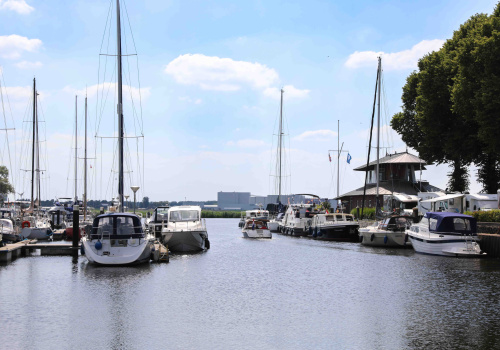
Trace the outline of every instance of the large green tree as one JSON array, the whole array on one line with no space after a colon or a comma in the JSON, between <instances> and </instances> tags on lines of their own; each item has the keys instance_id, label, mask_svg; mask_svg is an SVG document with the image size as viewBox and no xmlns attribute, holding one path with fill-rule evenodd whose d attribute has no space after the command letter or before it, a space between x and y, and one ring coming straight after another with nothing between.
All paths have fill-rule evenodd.
<instances>
[{"instance_id":1,"label":"large green tree","mask_svg":"<svg viewBox=\"0 0 500 350\"><path fill-rule=\"evenodd\" d=\"M500 92L500 3L491 15L479 14L473 16L461 26L439 51L428 54L419 60L418 71L410 74L403 89L403 111L394 115L391 124L409 146L417 150L422 158L428 162L449 164L452 169L449 174L449 188L454 191L466 191L469 183L467 166L474 162L478 167L478 179L483 185L483 190L490 193L499 188L500 180Z\"/></svg>"},{"instance_id":2,"label":"large green tree","mask_svg":"<svg viewBox=\"0 0 500 350\"><path fill-rule=\"evenodd\" d=\"M9 173L9 172L6 166L0 166L0 198L1 196L0 200L5 196L9 194L10 193L14 193L14 189L12 185L10 184L8 179Z\"/></svg>"}]
</instances>

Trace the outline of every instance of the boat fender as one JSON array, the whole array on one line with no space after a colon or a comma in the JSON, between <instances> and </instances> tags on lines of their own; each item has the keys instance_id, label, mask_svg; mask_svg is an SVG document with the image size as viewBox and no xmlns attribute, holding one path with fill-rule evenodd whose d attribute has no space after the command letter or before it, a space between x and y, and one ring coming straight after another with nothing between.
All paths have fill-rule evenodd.
<instances>
[{"instance_id":1,"label":"boat fender","mask_svg":"<svg viewBox=\"0 0 500 350\"><path fill-rule=\"evenodd\" d=\"M152 252L156 251L155 250L155 246L153 245L151 249Z\"/></svg>"},{"instance_id":2,"label":"boat fender","mask_svg":"<svg viewBox=\"0 0 500 350\"><path fill-rule=\"evenodd\" d=\"M385 236L384 237L384 244L387 244L388 239L387 235Z\"/></svg>"},{"instance_id":3,"label":"boat fender","mask_svg":"<svg viewBox=\"0 0 500 350\"><path fill-rule=\"evenodd\" d=\"M313 231L312 237L313 236L315 239L317 236L317 227L315 227Z\"/></svg>"},{"instance_id":4,"label":"boat fender","mask_svg":"<svg viewBox=\"0 0 500 350\"><path fill-rule=\"evenodd\" d=\"M102 248L102 243L99 241L98 240L95 244L96 251L97 250L103 249Z\"/></svg>"},{"instance_id":5,"label":"boat fender","mask_svg":"<svg viewBox=\"0 0 500 350\"><path fill-rule=\"evenodd\" d=\"M374 233L372 233L370 237L370 241L373 241L375 237Z\"/></svg>"},{"instance_id":6,"label":"boat fender","mask_svg":"<svg viewBox=\"0 0 500 350\"><path fill-rule=\"evenodd\" d=\"M318 231L318 235L317 233L318 237L322 237L323 235L322 231L321 230L320 228Z\"/></svg>"},{"instance_id":7,"label":"boat fender","mask_svg":"<svg viewBox=\"0 0 500 350\"><path fill-rule=\"evenodd\" d=\"M308 230L310 235L313 235L313 231L312 226L309 226Z\"/></svg>"},{"instance_id":8,"label":"boat fender","mask_svg":"<svg viewBox=\"0 0 500 350\"><path fill-rule=\"evenodd\" d=\"M82 244L81 243L80 250L81 255L85 255L84 245Z\"/></svg>"},{"instance_id":9,"label":"boat fender","mask_svg":"<svg viewBox=\"0 0 500 350\"><path fill-rule=\"evenodd\" d=\"M28 227L29 229L30 225L30 222L28 221L23 221L21 225L22 228Z\"/></svg>"}]
</instances>

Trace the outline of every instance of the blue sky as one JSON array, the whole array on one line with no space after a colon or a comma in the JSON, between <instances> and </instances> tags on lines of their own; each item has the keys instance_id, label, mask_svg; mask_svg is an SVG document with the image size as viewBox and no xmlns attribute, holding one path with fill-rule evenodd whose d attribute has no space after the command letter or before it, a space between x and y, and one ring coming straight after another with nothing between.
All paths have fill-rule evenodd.
<instances>
[{"instance_id":1,"label":"blue sky","mask_svg":"<svg viewBox=\"0 0 500 350\"><path fill-rule=\"evenodd\" d=\"M336 164L328 162L328 149L337 149L337 120L340 120L340 136L353 158L349 166L342 157L340 173L341 193L362 186L363 174L351 170L366 161L366 148L376 74L376 56L381 52L384 71L384 106L382 124L386 125L393 114L400 110L402 86L422 55L438 48L469 17L478 12L491 13L497 1L244 1L128 1L126 5L128 18L123 18L125 29L130 24L136 45L140 78L130 82L134 99L141 95L143 127L134 128L130 110L125 110L128 135L144 133L144 143L130 139L130 149L140 149L139 163L133 153L127 167L126 188L133 184L141 185L137 197L149 196L151 200L214 200L218 191L247 191L262 195L273 193L272 168L276 140L273 135L279 113L279 88L285 88L284 113L287 125L287 193L313 193L330 198L336 195ZM18 129L9 134L14 169L19 169L28 160L21 153L31 91L32 78L36 76L45 119L44 174L43 197L71 196L73 192L72 159L75 93L79 95L79 115L83 115L84 88L89 90L89 135L94 135L96 128L96 85L104 80L98 78L100 49L110 4L108 0L66 1L0 0L0 61L4 82L2 88L10 103L6 104L7 126ZM116 193L109 166L112 162L113 144L108 139L97 151L99 159L92 161L90 198L108 198ZM438 187L446 188L448 166L429 166L423 177ZM113 135L114 104L111 98L101 118L100 135ZM394 151L406 150L400 139L385 127L383 145ZM25 192L30 189L22 171L14 170L16 192ZM0 137L3 163L9 165L4 132ZM129 45L123 53L134 53L129 32L123 31ZM132 76L137 74L136 56L130 56ZM480 189L471 170L471 191ZM83 134L79 134L79 157L83 156L81 147ZM90 154L94 154L94 138L90 138ZM108 53L115 54L114 40ZM84 128L80 117L79 130Z\"/></svg>"}]
</instances>

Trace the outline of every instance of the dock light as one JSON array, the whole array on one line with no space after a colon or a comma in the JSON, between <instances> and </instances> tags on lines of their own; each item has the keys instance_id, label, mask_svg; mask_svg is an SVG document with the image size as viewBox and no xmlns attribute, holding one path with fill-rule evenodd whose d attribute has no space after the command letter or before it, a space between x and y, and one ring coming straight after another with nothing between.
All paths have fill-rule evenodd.
<instances>
[{"instance_id":1,"label":"dock light","mask_svg":"<svg viewBox=\"0 0 500 350\"><path fill-rule=\"evenodd\" d=\"M136 193L139 189L141 187L137 186L131 186L131 188L134 193L134 215L136 211Z\"/></svg>"}]
</instances>

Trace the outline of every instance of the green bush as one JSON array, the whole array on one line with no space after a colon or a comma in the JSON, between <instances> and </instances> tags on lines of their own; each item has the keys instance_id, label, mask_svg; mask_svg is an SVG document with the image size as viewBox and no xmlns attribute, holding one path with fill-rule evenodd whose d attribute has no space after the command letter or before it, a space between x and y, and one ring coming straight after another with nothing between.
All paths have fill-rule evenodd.
<instances>
[{"instance_id":1,"label":"green bush","mask_svg":"<svg viewBox=\"0 0 500 350\"><path fill-rule=\"evenodd\" d=\"M479 222L500 222L500 210L491 210L487 211L483 211L465 212L464 214L473 216Z\"/></svg>"},{"instance_id":2,"label":"green bush","mask_svg":"<svg viewBox=\"0 0 500 350\"><path fill-rule=\"evenodd\" d=\"M202 218L241 218L241 214L242 215L240 211L216 211L202 210Z\"/></svg>"},{"instance_id":3,"label":"green bush","mask_svg":"<svg viewBox=\"0 0 500 350\"><path fill-rule=\"evenodd\" d=\"M364 208L363 211L363 217L360 219L375 219L375 208ZM358 219L357 214L357 208L353 208L350 213L357 219ZM359 212L361 216L361 208L359 208Z\"/></svg>"}]
</instances>

